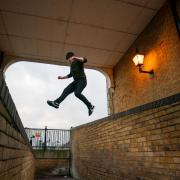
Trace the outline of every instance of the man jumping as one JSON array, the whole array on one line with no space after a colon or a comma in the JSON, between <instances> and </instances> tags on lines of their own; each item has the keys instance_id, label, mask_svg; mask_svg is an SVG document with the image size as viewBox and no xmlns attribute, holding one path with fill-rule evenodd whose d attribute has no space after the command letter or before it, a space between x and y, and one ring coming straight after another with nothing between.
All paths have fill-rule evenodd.
<instances>
[{"instance_id":1,"label":"man jumping","mask_svg":"<svg viewBox=\"0 0 180 180\"><path fill-rule=\"evenodd\" d=\"M71 64L70 69L70 74L69 74L65 76L58 76L58 79L66 79L72 77L73 77L74 81L67 86L64 90L60 97L53 101L47 100L47 104L55 108L59 108L59 104L70 94L73 92L74 92L75 96L81 100L83 102L84 102L88 109L89 116L93 113L94 107L87 99L82 93L83 89L86 87L87 83L86 74L85 76L84 67L84 63L88 62L87 61L87 59L83 57L76 57L73 52L68 52L66 55L66 61L67 59L70 63Z\"/></svg>"}]
</instances>

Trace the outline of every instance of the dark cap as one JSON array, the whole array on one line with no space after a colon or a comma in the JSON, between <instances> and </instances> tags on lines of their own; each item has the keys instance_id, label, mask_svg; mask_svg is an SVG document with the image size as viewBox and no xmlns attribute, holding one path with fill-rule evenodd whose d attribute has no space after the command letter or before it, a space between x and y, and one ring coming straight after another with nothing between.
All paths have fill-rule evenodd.
<instances>
[{"instance_id":1,"label":"dark cap","mask_svg":"<svg viewBox=\"0 0 180 180\"><path fill-rule=\"evenodd\" d=\"M67 52L66 55L66 59L67 61L70 57L74 56L74 53L72 52Z\"/></svg>"}]
</instances>

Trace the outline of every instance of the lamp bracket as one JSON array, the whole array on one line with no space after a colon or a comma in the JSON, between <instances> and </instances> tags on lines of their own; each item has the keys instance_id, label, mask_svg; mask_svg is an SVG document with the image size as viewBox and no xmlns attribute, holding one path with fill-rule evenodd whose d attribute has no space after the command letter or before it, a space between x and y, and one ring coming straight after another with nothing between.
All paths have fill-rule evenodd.
<instances>
[{"instance_id":1,"label":"lamp bracket","mask_svg":"<svg viewBox=\"0 0 180 180\"><path fill-rule=\"evenodd\" d=\"M146 73L150 74L151 77L154 77L154 70L153 69L149 71L146 71L142 70L142 66L141 68L142 65L143 64L139 65L138 64L139 70L139 72L142 73Z\"/></svg>"}]
</instances>

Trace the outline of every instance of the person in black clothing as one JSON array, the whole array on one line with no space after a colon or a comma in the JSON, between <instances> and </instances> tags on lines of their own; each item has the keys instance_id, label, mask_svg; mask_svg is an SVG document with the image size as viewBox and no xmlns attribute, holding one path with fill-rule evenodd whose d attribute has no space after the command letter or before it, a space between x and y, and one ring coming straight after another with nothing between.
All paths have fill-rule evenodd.
<instances>
[{"instance_id":1,"label":"person in black clothing","mask_svg":"<svg viewBox=\"0 0 180 180\"><path fill-rule=\"evenodd\" d=\"M89 115L89 116L93 113L94 107L87 99L82 93L83 89L86 87L87 83L86 76L84 70L84 63L88 62L87 61L87 59L83 57L76 57L73 52L68 52L66 55L66 60L69 60L70 64L71 64L70 69L70 74L69 74L65 76L58 76L58 79L65 79L73 77L74 79L74 81L66 87L60 97L53 101L48 100L47 103L49 105L55 108L59 108L59 104L70 94L73 92L74 92L75 96L81 100L83 102L84 102L88 109Z\"/></svg>"}]
</instances>

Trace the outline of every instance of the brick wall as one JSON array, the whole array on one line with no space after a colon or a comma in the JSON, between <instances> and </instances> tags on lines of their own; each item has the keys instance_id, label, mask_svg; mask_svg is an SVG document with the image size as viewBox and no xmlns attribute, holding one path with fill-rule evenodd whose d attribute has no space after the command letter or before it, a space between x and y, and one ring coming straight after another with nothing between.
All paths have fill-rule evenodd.
<instances>
[{"instance_id":1,"label":"brick wall","mask_svg":"<svg viewBox=\"0 0 180 180\"><path fill-rule=\"evenodd\" d=\"M36 159L36 177L50 176L67 175L69 174L70 162L70 154L68 149L60 150L47 149L45 150L34 150L34 152Z\"/></svg>"},{"instance_id":2,"label":"brick wall","mask_svg":"<svg viewBox=\"0 0 180 180\"><path fill-rule=\"evenodd\" d=\"M32 152L28 142L25 135L25 132L22 125L14 105L10 95L4 81L2 73L0 75L0 180L33 180L34 178L34 168L35 170L34 161L34 156Z\"/></svg>"},{"instance_id":3,"label":"brick wall","mask_svg":"<svg viewBox=\"0 0 180 180\"><path fill-rule=\"evenodd\" d=\"M180 41L173 16L170 7L168 3L166 3L140 35L129 49L124 56L114 68L115 90L113 98L114 104L114 112L119 112L143 104L175 94L180 92L180 69L179 71L180 63ZM145 70L149 70L154 69L155 73L155 78L150 78L148 74L144 74L140 73L133 63L132 59L135 54L135 49L138 48L139 52L144 54L145 58L143 68ZM180 12L180 3L178 3L178 9Z\"/></svg>"},{"instance_id":4,"label":"brick wall","mask_svg":"<svg viewBox=\"0 0 180 180\"><path fill-rule=\"evenodd\" d=\"M53 158L49 159L48 158L46 159L42 159L44 158L40 159L38 159L40 158L36 159L36 177L53 176L68 175L69 173L70 162L69 159L51 159Z\"/></svg>"},{"instance_id":5,"label":"brick wall","mask_svg":"<svg viewBox=\"0 0 180 180\"><path fill-rule=\"evenodd\" d=\"M163 102L167 102L168 99L159 102L155 102L126 111L88 124L77 127L72 129L71 134L72 160L72 168L73 178L85 180L112 180L110 179L123 180L129 179L138 180L176 180L180 179L180 93L178 96L178 102L163 105Z\"/></svg>"}]
</instances>

